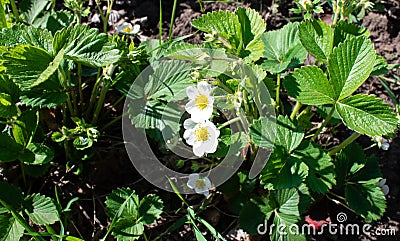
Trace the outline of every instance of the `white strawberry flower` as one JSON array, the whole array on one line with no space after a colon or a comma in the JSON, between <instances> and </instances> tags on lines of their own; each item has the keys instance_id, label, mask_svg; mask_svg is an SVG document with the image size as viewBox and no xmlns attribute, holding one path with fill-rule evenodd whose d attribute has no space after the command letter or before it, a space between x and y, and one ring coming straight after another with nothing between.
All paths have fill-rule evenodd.
<instances>
[{"instance_id":1,"label":"white strawberry flower","mask_svg":"<svg viewBox=\"0 0 400 241\"><path fill-rule=\"evenodd\" d=\"M389 187L390 186L386 185L386 179L382 179L375 184L380 187L382 191L385 196L389 193Z\"/></svg>"},{"instance_id":2,"label":"white strawberry flower","mask_svg":"<svg viewBox=\"0 0 400 241\"><path fill-rule=\"evenodd\" d=\"M312 6L312 4L311 0L299 0L299 4L305 9L307 9L307 6Z\"/></svg>"},{"instance_id":3,"label":"white strawberry flower","mask_svg":"<svg viewBox=\"0 0 400 241\"><path fill-rule=\"evenodd\" d=\"M133 27L131 23L130 23L125 22L120 25L115 27L117 33L128 35L135 35L139 33L140 29L140 25L136 24Z\"/></svg>"},{"instance_id":4,"label":"white strawberry flower","mask_svg":"<svg viewBox=\"0 0 400 241\"><path fill-rule=\"evenodd\" d=\"M211 182L208 177L201 177L198 173L194 173L189 175L189 179L187 183L187 186L192 189L194 189L196 193L205 195L207 197L209 194L209 189L212 187Z\"/></svg>"},{"instance_id":5,"label":"white strawberry flower","mask_svg":"<svg viewBox=\"0 0 400 241\"><path fill-rule=\"evenodd\" d=\"M208 120L204 120L198 123L196 123L192 118L188 118L190 119L185 120L184 125L185 131L183 135L184 138L189 145L193 146L193 151L196 156L201 157L208 153L213 153L216 151L218 144L218 139L220 132L213 123Z\"/></svg>"},{"instance_id":6,"label":"white strawberry flower","mask_svg":"<svg viewBox=\"0 0 400 241\"><path fill-rule=\"evenodd\" d=\"M202 81L197 84L197 88L192 86L186 88L186 93L190 100L185 107L186 111L191 115L191 119L195 122L200 122L206 120L210 118L213 112L213 108L214 98L211 94L212 90L211 85L206 82L207 81Z\"/></svg>"},{"instance_id":7,"label":"white strawberry flower","mask_svg":"<svg viewBox=\"0 0 400 241\"><path fill-rule=\"evenodd\" d=\"M380 136L377 136L373 138L374 140L377 144L379 148L385 151L389 150L390 144L387 139L384 138Z\"/></svg>"}]
</instances>

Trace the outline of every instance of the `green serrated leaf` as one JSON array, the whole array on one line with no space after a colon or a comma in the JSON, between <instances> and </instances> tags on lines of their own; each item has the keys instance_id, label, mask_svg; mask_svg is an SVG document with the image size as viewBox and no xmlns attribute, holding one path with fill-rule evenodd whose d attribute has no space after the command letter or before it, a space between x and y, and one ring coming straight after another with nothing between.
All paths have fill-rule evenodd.
<instances>
[{"instance_id":1,"label":"green serrated leaf","mask_svg":"<svg viewBox=\"0 0 400 241\"><path fill-rule=\"evenodd\" d=\"M294 152L292 156L297 162L306 164L308 168L308 174L306 178L306 183L313 192L321 193L325 193L331 189L336 182L335 177L335 172L334 165L330 157L316 144L309 142L303 142L295 152Z\"/></svg>"},{"instance_id":2,"label":"green serrated leaf","mask_svg":"<svg viewBox=\"0 0 400 241\"><path fill-rule=\"evenodd\" d=\"M144 224L150 224L156 221L156 220L160 218L162 212L163 206L163 202L158 196L154 195L147 195L140 201L139 212L140 215Z\"/></svg>"},{"instance_id":3,"label":"green serrated leaf","mask_svg":"<svg viewBox=\"0 0 400 241\"><path fill-rule=\"evenodd\" d=\"M44 10L45 8L51 1L47 0L41 0L37 1L32 1L31 4L30 9L25 12L23 12L23 16L25 20L26 21L30 24L32 24L36 19Z\"/></svg>"},{"instance_id":4,"label":"green serrated leaf","mask_svg":"<svg viewBox=\"0 0 400 241\"><path fill-rule=\"evenodd\" d=\"M1 214L0 217L0 241L17 241L21 239L24 233L24 227L10 214Z\"/></svg>"},{"instance_id":5,"label":"green serrated leaf","mask_svg":"<svg viewBox=\"0 0 400 241\"><path fill-rule=\"evenodd\" d=\"M276 123L276 130L275 145L278 146L285 148L286 152L289 153L293 152L300 144L304 137L304 133L301 128L302 127L297 126L286 116L278 116Z\"/></svg>"},{"instance_id":6,"label":"green serrated leaf","mask_svg":"<svg viewBox=\"0 0 400 241\"><path fill-rule=\"evenodd\" d=\"M331 27L326 23L319 20L313 21L308 21L301 23L299 30L299 35L301 42L308 52L312 55L318 60L323 62L327 62L332 50L333 46L333 31Z\"/></svg>"},{"instance_id":7,"label":"green serrated leaf","mask_svg":"<svg viewBox=\"0 0 400 241\"><path fill-rule=\"evenodd\" d=\"M264 32L266 28L266 25L264 21L259 13L253 9L249 8L236 8L235 13L238 17L240 23L242 35L244 46L248 46L253 40L256 40L261 37L261 36Z\"/></svg>"},{"instance_id":8,"label":"green serrated leaf","mask_svg":"<svg viewBox=\"0 0 400 241\"><path fill-rule=\"evenodd\" d=\"M242 39L241 27L238 16L232 12L226 11L218 11L216 12L212 12L195 19L192 23L193 26L202 31L208 33L213 34L215 33L226 40L231 44L234 49L236 49L240 46Z\"/></svg>"},{"instance_id":9,"label":"green serrated leaf","mask_svg":"<svg viewBox=\"0 0 400 241\"><path fill-rule=\"evenodd\" d=\"M371 41L362 36L360 37L350 39L338 45L333 51L328 61L328 71L330 76L330 80L333 85L335 93L339 100L346 98L359 88L369 76L373 69L375 62L375 52L374 47Z\"/></svg>"},{"instance_id":10,"label":"green serrated leaf","mask_svg":"<svg viewBox=\"0 0 400 241\"><path fill-rule=\"evenodd\" d=\"M293 96L296 100L304 104L312 105L316 105L333 104L336 98L334 89L326 76L321 69L315 66L306 66L295 70L292 75L285 79L284 83L285 87L288 91L289 95Z\"/></svg>"},{"instance_id":11,"label":"green serrated leaf","mask_svg":"<svg viewBox=\"0 0 400 241\"><path fill-rule=\"evenodd\" d=\"M27 106L45 108L50 108L55 106L59 106L61 104L66 102L67 100L67 96L65 92L53 92L53 90L43 90L35 89L33 90L25 91L21 93L21 102Z\"/></svg>"},{"instance_id":12,"label":"green serrated leaf","mask_svg":"<svg viewBox=\"0 0 400 241\"><path fill-rule=\"evenodd\" d=\"M3 62L4 67L6 67L6 74L10 75L11 79L18 85L24 89L28 89L32 87L36 86L42 83L48 79L55 71L54 67L57 66L58 68L59 63L54 63L54 66L52 64L53 59L48 52L43 49L39 48L29 45L19 45L15 47L8 50L10 51L0 56L0 58Z\"/></svg>"},{"instance_id":13,"label":"green serrated leaf","mask_svg":"<svg viewBox=\"0 0 400 241\"><path fill-rule=\"evenodd\" d=\"M346 126L355 131L361 134L365 134L371 136L380 136L392 133L396 130L397 126L398 120L392 109L390 108L388 104L383 103L382 99L377 98L373 95L358 94L343 100L337 103L336 106L337 111Z\"/></svg>"},{"instance_id":14,"label":"green serrated leaf","mask_svg":"<svg viewBox=\"0 0 400 241\"><path fill-rule=\"evenodd\" d=\"M33 222L39 225L45 225L52 224L59 220L59 215L56 206L51 198L38 194L33 194L26 197L24 201L24 209L26 213L30 218Z\"/></svg>"},{"instance_id":15,"label":"green serrated leaf","mask_svg":"<svg viewBox=\"0 0 400 241\"><path fill-rule=\"evenodd\" d=\"M139 214L138 210L139 204L139 197L131 189L127 188L117 188L119 189L113 190L111 194L107 196L106 203L108 216L113 220L115 218L119 219L120 218L133 218L137 219ZM124 208L121 211L120 208L125 202Z\"/></svg>"},{"instance_id":16,"label":"green serrated leaf","mask_svg":"<svg viewBox=\"0 0 400 241\"><path fill-rule=\"evenodd\" d=\"M23 25L17 24L10 28L4 28L0 30L0 46L14 47L17 45L30 45L34 46L38 48L45 49L49 53L53 52L52 44L53 38L50 32L44 29Z\"/></svg>"},{"instance_id":17,"label":"green serrated leaf","mask_svg":"<svg viewBox=\"0 0 400 241\"><path fill-rule=\"evenodd\" d=\"M34 158L33 162L30 162L26 164L33 165L43 165L48 163L53 160L54 156L54 151L45 145L40 143L32 143L27 146L27 149L33 153L34 154Z\"/></svg>"},{"instance_id":18,"label":"green serrated leaf","mask_svg":"<svg viewBox=\"0 0 400 241\"><path fill-rule=\"evenodd\" d=\"M29 145L36 131L37 125L38 127L39 117L39 112L37 111L30 110L23 112L17 119L14 123L13 128L12 130L15 141L19 144L25 147Z\"/></svg>"},{"instance_id":19,"label":"green serrated leaf","mask_svg":"<svg viewBox=\"0 0 400 241\"><path fill-rule=\"evenodd\" d=\"M71 60L93 67L103 67L116 62L120 59L120 52L112 43L108 42L108 35L101 33L99 33L97 29L91 28L86 25L74 25L57 32L54 37L53 45L54 51L58 53L62 49L64 49L64 57Z\"/></svg>"},{"instance_id":20,"label":"green serrated leaf","mask_svg":"<svg viewBox=\"0 0 400 241\"><path fill-rule=\"evenodd\" d=\"M274 125L275 120L270 118L265 117L261 117L253 122L250 127L250 136L252 141L258 146L267 149L272 149L274 145L275 136L275 132Z\"/></svg>"},{"instance_id":21,"label":"green serrated leaf","mask_svg":"<svg viewBox=\"0 0 400 241\"><path fill-rule=\"evenodd\" d=\"M289 23L279 30L270 31L263 34L261 38L263 42L265 47L263 56L264 60L263 59L262 67L266 70L274 74L276 73L280 73L287 69L296 67L303 63L306 57L306 51L302 45L299 39L298 35L298 31L299 23Z\"/></svg>"},{"instance_id":22,"label":"green serrated leaf","mask_svg":"<svg viewBox=\"0 0 400 241\"><path fill-rule=\"evenodd\" d=\"M385 211L386 207L386 200L384 195L382 191L379 186L374 183L350 183L346 185L345 192L345 197L348 204L350 208L360 215L368 222L379 220Z\"/></svg>"},{"instance_id":23,"label":"green serrated leaf","mask_svg":"<svg viewBox=\"0 0 400 241\"><path fill-rule=\"evenodd\" d=\"M348 39L359 36L364 36L367 38L371 35L368 29L362 26L349 23L347 21L343 21L341 20L336 25L335 24L333 45L336 46L340 43L341 43Z\"/></svg>"}]
</instances>

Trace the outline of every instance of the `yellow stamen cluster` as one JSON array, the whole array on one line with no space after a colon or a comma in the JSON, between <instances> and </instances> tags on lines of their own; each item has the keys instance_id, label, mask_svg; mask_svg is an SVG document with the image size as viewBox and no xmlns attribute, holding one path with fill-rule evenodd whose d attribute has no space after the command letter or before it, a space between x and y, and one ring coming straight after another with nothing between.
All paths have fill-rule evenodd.
<instances>
[{"instance_id":1,"label":"yellow stamen cluster","mask_svg":"<svg viewBox=\"0 0 400 241\"><path fill-rule=\"evenodd\" d=\"M209 130L208 132L207 128L203 127L199 127L195 130L195 134L194 132L197 141L207 141L209 138Z\"/></svg>"},{"instance_id":2,"label":"yellow stamen cluster","mask_svg":"<svg viewBox=\"0 0 400 241\"><path fill-rule=\"evenodd\" d=\"M209 102L208 97L203 94L200 94L195 100L195 104L199 109L203 110L208 107Z\"/></svg>"},{"instance_id":3,"label":"yellow stamen cluster","mask_svg":"<svg viewBox=\"0 0 400 241\"><path fill-rule=\"evenodd\" d=\"M206 185L204 179L198 179L200 180L196 180L195 184L198 189L204 189Z\"/></svg>"}]
</instances>

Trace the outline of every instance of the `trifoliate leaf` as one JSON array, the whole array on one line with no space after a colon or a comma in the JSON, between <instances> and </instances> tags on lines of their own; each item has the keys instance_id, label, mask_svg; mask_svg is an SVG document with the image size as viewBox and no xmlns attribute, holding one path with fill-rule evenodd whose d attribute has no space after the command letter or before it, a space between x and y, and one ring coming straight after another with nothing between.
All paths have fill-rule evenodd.
<instances>
[{"instance_id":1,"label":"trifoliate leaf","mask_svg":"<svg viewBox=\"0 0 400 241\"><path fill-rule=\"evenodd\" d=\"M292 75L285 79L284 83L285 87L288 91L288 93L298 101L304 104L315 105L334 104L336 96L332 86L328 79L321 69L315 66L307 66L295 70Z\"/></svg>"},{"instance_id":2,"label":"trifoliate leaf","mask_svg":"<svg viewBox=\"0 0 400 241\"><path fill-rule=\"evenodd\" d=\"M333 51L328 61L328 70L330 77L330 82L332 83L337 99L341 100L347 97L360 87L369 76L373 69L375 62L375 52L374 47L371 41L361 36L362 37L352 38L338 45Z\"/></svg>"},{"instance_id":3,"label":"trifoliate leaf","mask_svg":"<svg viewBox=\"0 0 400 241\"><path fill-rule=\"evenodd\" d=\"M306 51L302 45L298 37L298 23L289 23L279 30L270 31L263 34L261 38L265 46L262 63L262 67L266 70L274 74L276 73L280 73L287 69L296 67L303 63L306 57Z\"/></svg>"},{"instance_id":4,"label":"trifoliate leaf","mask_svg":"<svg viewBox=\"0 0 400 241\"><path fill-rule=\"evenodd\" d=\"M299 30L299 35L301 42L308 52L315 57L318 61L327 62L329 56L330 56L333 46L333 31L331 27L326 23L319 20L313 21L308 21L301 23Z\"/></svg>"},{"instance_id":5,"label":"trifoliate leaf","mask_svg":"<svg viewBox=\"0 0 400 241\"><path fill-rule=\"evenodd\" d=\"M359 94L343 100L337 103L336 106L337 111L346 126L355 131L361 134L365 134L371 136L381 136L392 133L396 130L397 126L398 120L392 109L390 108L388 104L384 104L382 100L372 95Z\"/></svg>"},{"instance_id":6,"label":"trifoliate leaf","mask_svg":"<svg viewBox=\"0 0 400 241\"><path fill-rule=\"evenodd\" d=\"M59 220L59 216L58 211L52 199L39 194L33 194L26 197L24 201L24 205L25 211L32 221L36 224L41 225L45 225L52 224Z\"/></svg>"}]
</instances>

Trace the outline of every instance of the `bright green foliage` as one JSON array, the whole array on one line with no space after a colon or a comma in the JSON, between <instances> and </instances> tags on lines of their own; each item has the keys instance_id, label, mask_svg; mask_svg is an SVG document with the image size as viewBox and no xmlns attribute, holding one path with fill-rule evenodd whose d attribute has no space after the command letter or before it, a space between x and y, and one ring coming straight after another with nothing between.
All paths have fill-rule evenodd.
<instances>
[{"instance_id":1,"label":"bright green foliage","mask_svg":"<svg viewBox=\"0 0 400 241\"><path fill-rule=\"evenodd\" d=\"M103 67L109 65L118 61L120 57L119 52L112 44L108 42L108 36L105 34L99 33L97 29L91 29L87 26L82 26L76 25L65 28L55 34L53 44L54 51L58 53L63 48L65 52L64 57L71 60L90 66L97 67Z\"/></svg>"},{"instance_id":2,"label":"bright green foliage","mask_svg":"<svg viewBox=\"0 0 400 241\"><path fill-rule=\"evenodd\" d=\"M272 230L271 239L279 241L290 241L292 240L305 241L306 239L304 235L296 235L291 233L289 229L291 225L300 223L300 215L298 207L299 206L300 198L298 191L295 189L284 189L280 190L272 191L269 198L271 205L273 209L274 217L273 222L275 225ZM287 233L287 235L281 235L282 231ZM283 230L278 227L284 227Z\"/></svg>"},{"instance_id":3,"label":"bright green foliage","mask_svg":"<svg viewBox=\"0 0 400 241\"><path fill-rule=\"evenodd\" d=\"M161 215L163 207L163 203L161 199L154 195L148 195L139 201L139 196L135 192L128 188L120 188L113 191L107 198L106 202L108 214L112 221L113 231L114 236L116 236L118 240L138 240L144 231L144 224L150 224L156 221Z\"/></svg>"},{"instance_id":4,"label":"bright green foliage","mask_svg":"<svg viewBox=\"0 0 400 241\"><path fill-rule=\"evenodd\" d=\"M255 10L248 8L238 8L234 13L227 11L212 12L195 19L192 23L193 26L211 35L211 40L221 43L230 50L234 49L234 53L248 61L256 61L262 56L263 44L259 39L264 31L266 27L265 23L259 14Z\"/></svg>"},{"instance_id":5,"label":"bright green foliage","mask_svg":"<svg viewBox=\"0 0 400 241\"><path fill-rule=\"evenodd\" d=\"M299 35L301 42L308 52L312 55L319 61L323 62L327 62L332 50L333 44L333 31L331 27L326 23L319 20L313 21L308 21L301 23L299 30Z\"/></svg>"},{"instance_id":6,"label":"bright green foliage","mask_svg":"<svg viewBox=\"0 0 400 241\"><path fill-rule=\"evenodd\" d=\"M276 134L275 145L278 146L283 147L287 153L291 153L292 152L299 146L303 139L304 135L304 134L300 127L296 126L287 116L278 116L276 124Z\"/></svg>"},{"instance_id":7,"label":"bright green foliage","mask_svg":"<svg viewBox=\"0 0 400 241\"><path fill-rule=\"evenodd\" d=\"M54 107L66 102L67 100L67 96L65 92L63 92L56 90L48 90L44 91L39 89L37 90L31 90L21 93L21 97L20 97L23 104L33 107L48 108Z\"/></svg>"},{"instance_id":8,"label":"bright green foliage","mask_svg":"<svg viewBox=\"0 0 400 241\"><path fill-rule=\"evenodd\" d=\"M19 90L17 86L6 76L2 75L0 75L0 117L7 118L9 118L17 115L17 109L15 105L17 103L19 94Z\"/></svg>"},{"instance_id":9,"label":"bright green foliage","mask_svg":"<svg viewBox=\"0 0 400 241\"><path fill-rule=\"evenodd\" d=\"M1 29L0 34L0 46L13 47L17 45L22 45L26 44L34 46L45 50L49 53L53 53L52 42L53 38L50 32L44 29L32 27L33 26L20 25L16 24L11 28L5 28Z\"/></svg>"},{"instance_id":10,"label":"bright green foliage","mask_svg":"<svg viewBox=\"0 0 400 241\"><path fill-rule=\"evenodd\" d=\"M26 213L29 217L35 224L42 225L52 224L59 220L58 213L57 209L51 198L41 195L37 194L33 194L26 197L24 201L24 207Z\"/></svg>"},{"instance_id":11,"label":"bright green foliage","mask_svg":"<svg viewBox=\"0 0 400 241\"><path fill-rule=\"evenodd\" d=\"M328 70L335 93L339 100L347 97L360 87L369 76L373 69L375 62L375 54L374 47L371 42L371 41L362 36L360 37L350 39L338 45L333 51L328 62Z\"/></svg>"},{"instance_id":12,"label":"bright green foliage","mask_svg":"<svg viewBox=\"0 0 400 241\"><path fill-rule=\"evenodd\" d=\"M252 125L250 127L250 132L251 140L258 146L262 147L266 149L270 149L273 148L275 136L274 129L273 120L265 117L261 117L260 119L254 121Z\"/></svg>"},{"instance_id":13,"label":"bright green foliage","mask_svg":"<svg viewBox=\"0 0 400 241\"><path fill-rule=\"evenodd\" d=\"M19 45L15 47L8 50L10 51L1 56L1 60L3 60L3 64L6 68L6 73L11 76L12 80L22 88L24 89L28 89L46 81L55 70L52 61L52 56L43 49L29 45ZM59 62L58 63L54 63L58 68Z\"/></svg>"},{"instance_id":14,"label":"bright green foliage","mask_svg":"<svg viewBox=\"0 0 400 241\"><path fill-rule=\"evenodd\" d=\"M336 98L335 93L333 89L333 84L329 81L327 77L321 69L315 66L307 66L295 70L291 77L286 78L284 84L289 94L297 100L304 104L315 105L334 104Z\"/></svg>"},{"instance_id":15,"label":"bright green foliage","mask_svg":"<svg viewBox=\"0 0 400 241\"><path fill-rule=\"evenodd\" d=\"M129 113L132 123L138 128L148 128L153 127L164 132L164 138L171 138L179 129L178 123L182 112L177 104L172 102L167 106L165 102L158 100L161 98L166 101L175 100L175 101L185 98L185 88L192 85L189 81L190 65L182 61L174 61L170 62L156 62L152 65L154 73L152 72L148 79L141 77L132 84L129 97L131 98L129 106Z\"/></svg>"},{"instance_id":16,"label":"bright green foliage","mask_svg":"<svg viewBox=\"0 0 400 241\"><path fill-rule=\"evenodd\" d=\"M303 63L306 57L307 52L302 45L298 36L299 23L289 23L279 30L271 31L264 33L261 38L265 46L263 54L263 58L261 66L266 70L272 73L279 73L284 71L288 69L296 67Z\"/></svg>"},{"instance_id":17,"label":"bright green foliage","mask_svg":"<svg viewBox=\"0 0 400 241\"><path fill-rule=\"evenodd\" d=\"M355 131L361 134L365 134L371 136L379 136L393 133L397 127L398 119L391 109L388 104L384 104L381 99L379 99L372 95L359 94L340 101L336 105L336 109L346 126Z\"/></svg>"},{"instance_id":18,"label":"bright green foliage","mask_svg":"<svg viewBox=\"0 0 400 241\"><path fill-rule=\"evenodd\" d=\"M334 35L333 46L338 46L340 42L341 43L348 39L353 38L359 36L365 36L367 39L370 35L370 33L368 29L362 26L351 24L345 21L339 21L335 26L334 31Z\"/></svg>"}]
</instances>

